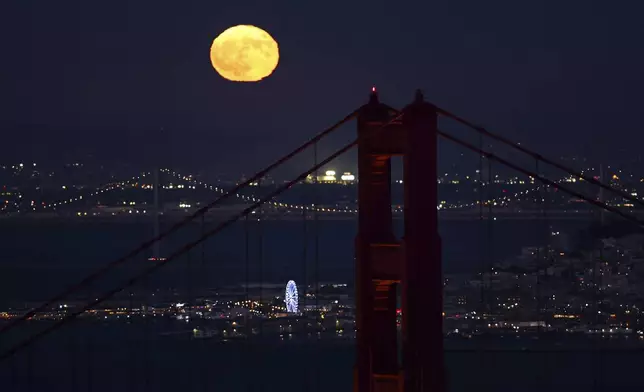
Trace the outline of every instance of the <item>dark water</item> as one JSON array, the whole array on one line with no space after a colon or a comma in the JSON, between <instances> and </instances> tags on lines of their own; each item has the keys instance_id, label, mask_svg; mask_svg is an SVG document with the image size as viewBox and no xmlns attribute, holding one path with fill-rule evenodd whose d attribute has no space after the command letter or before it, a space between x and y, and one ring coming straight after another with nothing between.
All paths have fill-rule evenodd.
<instances>
[{"instance_id":1,"label":"dark water","mask_svg":"<svg viewBox=\"0 0 644 392\"><path fill-rule=\"evenodd\" d=\"M162 269L146 282L147 287L210 287L218 285L245 282L247 273L249 281L283 282L292 279L301 284L316 280L316 267L319 281L337 281L349 283L353 281L353 252L356 229L355 220L321 220L316 223L293 220L289 221L238 222ZM83 277L108 262L126 253L153 234L151 222L125 223L112 222L44 221L0 222L0 306L27 300L36 301L42 300ZM475 273L491 260L500 260L517 255L524 246L544 244L548 223L554 230L574 232L588 224L584 221L545 222L532 220L500 220L490 224L474 220L441 221L444 269L449 273ZM100 289L110 288L119 280L149 266L147 259L153 254L149 250L93 285L92 292L86 291L83 295L93 295ZM161 254L167 255L187 242L197 239L203 230L211 229L217 224L210 222L203 225L196 223L182 229L161 244Z\"/></svg>"},{"instance_id":2,"label":"dark water","mask_svg":"<svg viewBox=\"0 0 644 392\"><path fill-rule=\"evenodd\" d=\"M159 325L95 323L89 328L81 323L57 332L56 339L48 339L0 365L0 381L3 391L177 391L282 391L286 388L299 391L352 391L352 368L355 356L353 341L331 340L298 342L290 341L251 342L235 341L189 340L188 334L164 337L156 333L164 327ZM613 391L628 387L632 390L641 390L644 383L638 371L644 356L643 351L615 351L615 345L589 347L583 344L538 347L530 342L500 341L483 345L448 343L445 356L449 391L483 390L488 391ZM519 350L526 345L530 350Z\"/></svg>"}]
</instances>

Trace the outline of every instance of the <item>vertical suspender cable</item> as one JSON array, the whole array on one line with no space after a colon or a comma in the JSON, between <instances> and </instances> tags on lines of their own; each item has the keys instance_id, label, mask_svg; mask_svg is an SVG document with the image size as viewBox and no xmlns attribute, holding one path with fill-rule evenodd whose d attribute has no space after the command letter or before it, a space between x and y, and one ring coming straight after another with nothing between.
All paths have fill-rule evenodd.
<instances>
[{"instance_id":1,"label":"vertical suspender cable","mask_svg":"<svg viewBox=\"0 0 644 392\"><path fill-rule=\"evenodd\" d=\"M485 275L486 275L486 265L485 258L482 247L483 248L485 233L485 227L483 223L484 215L484 201L483 194L484 190L483 181L483 154L479 154L478 185L479 229L480 230L479 237L481 247L479 255L481 288L480 286L480 300L479 317L484 321L485 314L489 313L486 309L486 300L487 302ZM486 363L485 358L485 351L483 345L477 345L480 347L479 354L479 365L483 370ZM483 135L479 133L479 149L483 151Z\"/></svg>"},{"instance_id":2,"label":"vertical suspender cable","mask_svg":"<svg viewBox=\"0 0 644 392\"><path fill-rule=\"evenodd\" d=\"M306 209L304 207L302 210L302 238L303 243L302 256L302 271L303 283L301 286L303 291L298 299L298 305L301 309L305 309L306 305L306 300L308 292L308 284L309 282L307 274L308 238L308 230ZM305 326L305 333L311 333L307 323ZM301 205L307 205L304 201Z\"/></svg>"},{"instance_id":3,"label":"vertical suspender cable","mask_svg":"<svg viewBox=\"0 0 644 392\"><path fill-rule=\"evenodd\" d=\"M249 214L247 214L244 219L245 244L245 298L247 305L248 303L249 308L254 308L251 306L249 292L249 275L250 253L250 249L249 220Z\"/></svg>"},{"instance_id":4,"label":"vertical suspender cable","mask_svg":"<svg viewBox=\"0 0 644 392\"><path fill-rule=\"evenodd\" d=\"M184 283L185 285L184 290L186 290L186 302L188 306L184 307L187 312L186 318L190 319L191 313L194 306L192 287L192 276L191 271L192 273L191 258L191 250L186 252L186 262L185 279Z\"/></svg>"},{"instance_id":5,"label":"vertical suspender cable","mask_svg":"<svg viewBox=\"0 0 644 392\"><path fill-rule=\"evenodd\" d=\"M153 181L154 181L153 188L153 214L154 220L153 224L154 232L154 238L158 238L160 231L160 183L159 179L160 169L157 167L154 172ZM153 257L157 262L160 257L160 241L156 241L153 245Z\"/></svg>"},{"instance_id":6,"label":"vertical suspender cable","mask_svg":"<svg viewBox=\"0 0 644 392\"><path fill-rule=\"evenodd\" d=\"M320 286L319 277L319 233L318 210L319 195L318 174L317 165L318 167L318 143L317 140L314 144L314 164L316 168L314 174L315 178L314 201L313 200L314 208L313 212L314 216L314 266L315 284L316 330L320 331L321 327L319 301L319 290ZM316 355L315 380L315 391L319 391L319 361L320 355Z\"/></svg>"},{"instance_id":7,"label":"vertical suspender cable","mask_svg":"<svg viewBox=\"0 0 644 392\"><path fill-rule=\"evenodd\" d=\"M488 209L487 213L488 231L487 241L488 245L488 263L487 270L490 275L487 300L488 317L492 317L492 297L494 294L493 288L494 252L494 240L493 231L494 227L493 220L495 219L493 213L493 201L494 197L493 190L493 173L492 160L488 158L488 170L487 193L486 191L487 199L487 205Z\"/></svg>"},{"instance_id":8,"label":"vertical suspender cable","mask_svg":"<svg viewBox=\"0 0 644 392\"><path fill-rule=\"evenodd\" d=\"M543 231L545 246L544 253L546 268L545 275L546 279L548 275L548 268L553 266L553 258L551 246L551 228L549 222L549 216L548 211L550 203L549 202L549 194L548 196L549 185L542 182L541 185L543 188L543 196L541 201L543 206L543 214L542 218L543 222ZM544 357L544 365L546 374L545 376L545 380L551 380L549 368L550 364L545 354ZM546 328L549 328L548 322L544 320ZM554 303L553 307L557 305ZM544 172L543 176L545 176Z\"/></svg>"},{"instance_id":9,"label":"vertical suspender cable","mask_svg":"<svg viewBox=\"0 0 644 392\"><path fill-rule=\"evenodd\" d=\"M488 206L487 216L488 226L488 236L487 240L488 244L488 265L486 269L490 275L489 285L487 299L487 304L488 314L492 316L492 297L494 294L493 288L494 252L494 218L493 203L494 197L493 188L493 171L492 160L488 158L488 184L487 188Z\"/></svg>"},{"instance_id":10,"label":"vertical suspender cable","mask_svg":"<svg viewBox=\"0 0 644 392\"><path fill-rule=\"evenodd\" d=\"M542 190L546 183L540 182L537 187L536 198L536 205L535 218L537 223L535 226L537 232L536 239L536 267L537 275L536 279L537 307L537 331L538 339L541 340L542 336L544 319L543 314L543 308L547 301L542 301L543 296L541 288L542 280L542 274L544 271L544 266L541 247L546 245L542 242L541 233L541 224L538 222L541 220L543 212L543 201ZM537 388L543 388L543 378L540 372L535 373ZM535 158L535 174L541 176L539 164L539 160Z\"/></svg>"},{"instance_id":11,"label":"vertical suspender cable","mask_svg":"<svg viewBox=\"0 0 644 392\"><path fill-rule=\"evenodd\" d=\"M143 365L143 388L145 391L150 390L149 380L150 382L149 371L150 370L149 363L150 359L149 350L149 340L153 335L150 331L149 309L151 300L149 293L150 290L149 277L145 277L143 281L143 286L140 304L140 316L143 320Z\"/></svg>"},{"instance_id":12,"label":"vertical suspender cable","mask_svg":"<svg viewBox=\"0 0 644 392\"><path fill-rule=\"evenodd\" d=\"M258 228L259 246L258 250L259 266L259 302L261 315L263 316L263 281L264 277L263 275L264 271L263 258L264 260L263 247L264 243L263 232L263 204L261 204L258 209L258 213L259 217L257 222L258 224ZM264 325L263 320L261 320L260 329L260 335L263 339L263 333ZM262 180L261 177L258 181L258 188L262 186ZM258 193L261 193L261 187L258 191Z\"/></svg>"},{"instance_id":13,"label":"vertical suspender cable","mask_svg":"<svg viewBox=\"0 0 644 392\"><path fill-rule=\"evenodd\" d=\"M594 288L593 295L595 322L595 328L599 329L599 324L600 320L599 315L599 302L602 296L598 291L603 285L603 278L597 276L597 265L599 265L600 275L603 268L604 259L603 254L603 245L602 241L599 241L599 262L593 258L593 278ZM603 352L602 348L603 332L599 339L595 339L595 346L593 350L593 391L601 391L603 386L603 381L601 375L601 365Z\"/></svg>"},{"instance_id":14,"label":"vertical suspender cable","mask_svg":"<svg viewBox=\"0 0 644 392\"><path fill-rule=\"evenodd\" d=\"M93 341L92 337L93 329L98 323L91 318L88 318L87 325L83 325L81 330L85 341L85 357L84 361L86 368L86 384L85 388L79 388L82 390L89 392L93 390L93 351ZM93 293L89 287L84 290L88 302L93 299Z\"/></svg>"},{"instance_id":15,"label":"vertical suspender cable","mask_svg":"<svg viewBox=\"0 0 644 392\"><path fill-rule=\"evenodd\" d=\"M77 368L76 347L76 333L70 333L68 340L68 355L70 367L70 386L69 390L72 392L77 392L77 371L76 366Z\"/></svg>"},{"instance_id":16,"label":"vertical suspender cable","mask_svg":"<svg viewBox=\"0 0 644 392\"><path fill-rule=\"evenodd\" d=\"M538 324L537 330L538 332L539 338L541 338L542 326L542 306L541 277L543 266L541 260L540 244L537 241L536 252L536 297ZM542 198L541 194L542 188L545 184L542 183L538 186L536 196L537 206L536 217L537 221L541 218L540 213L542 208L542 204L541 202ZM539 160L535 158L535 173L539 176ZM539 228L538 224L534 227ZM539 235L535 236L538 240ZM536 233L540 233L538 229Z\"/></svg>"},{"instance_id":17,"label":"vertical suspender cable","mask_svg":"<svg viewBox=\"0 0 644 392\"><path fill-rule=\"evenodd\" d=\"M14 390L19 390L19 383L18 368L16 364L18 356L19 355L15 355L11 357L11 371L12 385ZM74 363L72 363L72 368L74 365Z\"/></svg>"},{"instance_id":18,"label":"vertical suspender cable","mask_svg":"<svg viewBox=\"0 0 644 392\"><path fill-rule=\"evenodd\" d=\"M93 371L92 367L93 353L93 344L91 334L89 331L89 336L86 336L86 363L87 367L86 384L86 388L85 390L89 392L93 390ZM91 332L92 325L88 328Z\"/></svg>"},{"instance_id":19,"label":"vertical suspender cable","mask_svg":"<svg viewBox=\"0 0 644 392\"><path fill-rule=\"evenodd\" d=\"M494 241L493 232L493 220L495 219L493 215L493 195L492 164L492 160L488 159L488 191L487 193L488 199L487 203L488 207L488 265L487 270L491 273L494 267L494 248L493 239ZM490 285L489 290L492 291L492 275L490 278ZM488 300L488 307L490 307L489 304L489 297Z\"/></svg>"},{"instance_id":20,"label":"vertical suspender cable","mask_svg":"<svg viewBox=\"0 0 644 392\"><path fill-rule=\"evenodd\" d=\"M318 175L318 171L316 168L314 176L315 176L313 202L314 233L314 272L315 288L316 322L319 322L319 243L318 210L318 194L319 190ZM314 145L314 165L317 166L318 162L318 145L317 141Z\"/></svg>"},{"instance_id":21,"label":"vertical suspender cable","mask_svg":"<svg viewBox=\"0 0 644 392\"><path fill-rule=\"evenodd\" d=\"M267 346L263 343L264 335L264 318L263 320L264 312L263 299L264 279L264 234L263 219L264 205L263 203L258 206L258 218L257 222L258 232L258 241L259 281L259 306L260 314L259 318L260 324L260 329L259 333L260 337L260 352L262 357L265 357L267 350ZM257 181L258 187L258 194L261 194L262 190L262 184L263 178L261 178ZM264 382L260 381L259 390L264 391ZM261 380L265 379L264 374L261 375Z\"/></svg>"},{"instance_id":22,"label":"vertical suspender cable","mask_svg":"<svg viewBox=\"0 0 644 392\"><path fill-rule=\"evenodd\" d=\"M307 223L307 219L306 208L302 208L302 240L303 246L302 253L303 283L301 286L303 290L298 301L298 305L303 311L306 306L306 301L308 290L307 261L308 240ZM311 333L311 329L308 324L308 317L305 321L304 329L305 337L307 340ZM302 390L308 390L308 385L307 383L309 372L308 366L305 370L305 375L303 382L303 386ZM306 206L305 196L302 201L302 205Z\"/></svg>"},{"instance_id":23,"label":"vertical suspender cable","mask_svg":"<svg viewBox=\"0 0 644 392\"><path fill-rule=\"evenodd\" d=\"M192 250L188 250L185 254L186 260L186 268L184 282L184 288L180 291L182 294L180 297L184 294L183 290L185 290L185 304L183 308L186 311L184 316L187 321L187 327L193 325L192 314L194 309L194 305L192 289L192 278L191 271L192 273L191 262L191 254ZM186 367L187 361L181 361L181 366L185 368L184 372L187 372L187 379L192 380L194 379L194 367L190 364ZM188 230L191 228L189 226Z\"/></svg>"},{"instance_id":24,"label":"vertical suspender cable","mask_svg":"<svg viewBox=\"0 0 644 392\"><path fill-rule=\"evenodd\" d=\"M33 387L33 356L34 346L28 348L27 353L27 391L30 392L34 392Z\"/></svg>"},{"instance_id":25,"label":"vertical suspender cable","mask_svg":"<svg viewBox=\"0 0 644 392\"><path fill-rule=\"evenodd\" d=\"M195 304L194 303L193 287L192 260L191 254L192 250L186 251L186 266L185 279L186 300L187 305L185 308L187 313L186 316L189 321L188 323L189 327L193 322L192 317L192 312L193 314ZM193 368L190 366L191 374Z\"/></svg>"},{"instance_id":26,"label":"vertical suspender cable","mask_svg":"<svg viewBox=\"0 0 644 392\"><path fill-rule=\"evenodd\" d=\"M483 188L483 155L479 153L479 171L478 188L479 198L478 202L479 206L479 228L481 232L480 240L483 241L483 233L485 232L483 224L482 225L484 211ZM481 307L480 309L481 315L485 313L485 303L486 299L485 290L485 279L484 279L486 270L483 256L483 252L481 252L480 262L481 274L481 288L480 297ZM483 135L479 133L479 145L481 150L483 150Z\"/></svg>"},{"instance_id":27,"label":"vertical suspender cable","mask_svg":"<svg viewBox=\"0 0 644 392\"><path fill-rule=\"evenodd\" d=\"M543 221L543 231L544 239L546 243L545 252L545 256L547 263L547 267L552 267L554 261L552 252L551 241L551 232L552 232L550 223L549 214L550 203L549 200L549 185L545 184L542 184L543 190L542 205L543 203L543 211L542 215Z\"/></svg>"},{"instance_id":28,"label":"vertical suspender cable","mask_svg":"<svg viewBox=\"0 0 644 392\"><path fill-rule=\"evenodd\" d=\"M250 345L249 340L253 333L253 326L255 322L255 310L254 301L251 301L249 291L249 278L250 256L250 236L249 232L250 224L249 218L250 214L246 214L244 220L245 248L245 298L247 309L245 320L246 325L245 348L245 352L241 362L245 364L245 368L251 368L250 363L251 354L249 349ZM252 390L251 379L250 377L244 377L247 392L248 391Z\"/></svg>"},{"instance_id":29,"label":"vertical suspender cable","mask_svg":"<svg viewBox=\"0 0 644 392\"><path fill-rule=\"evenodd\" d=\"M205 260L205 248L206 242L204 241L201 245L201 256L200 269L201 281L198 285L198 289L202 300L201 303L201 319L203 320L204 316L205 296L205 292L207 284L207 274ZM201 236L205 235L205 215L201 215Z\"/></svg>"},{"instance_id":30,"label":"vertical suspender cable","mask_svg":"<svg viewBox=\"0 0 644 392\"><path fill-rule=\"evenodd\" d=\"M122 343L127 345L126 349L129 353L129 360L133 365L129 365L127 371L129 380L127 389L134 392L137 388L135 386L136 368L136 364L138 360L138 353L137 346L138 342L132 342L132 345L128 342L131 325L132 319L127 320L125 324L128 331L125 335ZM128 309L127 314L133 314L133 287L132 285L128 291Z\"/></svg>"},{"instance_id":31,"label":"vertical suspender cable","mask_svg":"<svg viewBox=\"0 0 644 392\"><path fill-rule=\"evenodd\" d=\"M207 274L205 260L205 240L201 245L201 264L200 268L201 282L199 286L201 294L200 319L200 327L205 330L204 316L206 307L205 308L206 302ZM208 388L209 375L207 370L206 361L200 361L202 364L201 374L202 372L202 384L203 392L207 392ZM205 214L201 216L201 236L205 235ZM205 343L201 345L202 349L202 358L207 358L207 345Z\"/></svg>"},{"instance_id":32,"label":"vertical suspender cable","mask_svg":"<svg viewBox=\"0 0 644 392\"><path fill-rule=\"evenodd\" d=\"M145 300L145 311L143 315L145 318L144 325L144 329L146 336L144 340L144 385L146 392L150 387L150 382L155 377L151 377L150 362L151 358L157 358L153 355L148 355L149 346L149 340L157 335L152 333L148 330L151 322L153 329L156 329L156 321L150 311L150 307L154 304L154 293L155 289L150 284L150 278L146 277L144 281L145 293L144 302ZM161 171L160 167L155 167L153 179L153 221L154 239L160 234L161 219L160 198L161 189L161 184L160 177ZM153 246L153 262L160 262L161 256L161 241L156 241ZM152 345L153 350L158 350L158 345Z\"/></svg>"}]
</instances>

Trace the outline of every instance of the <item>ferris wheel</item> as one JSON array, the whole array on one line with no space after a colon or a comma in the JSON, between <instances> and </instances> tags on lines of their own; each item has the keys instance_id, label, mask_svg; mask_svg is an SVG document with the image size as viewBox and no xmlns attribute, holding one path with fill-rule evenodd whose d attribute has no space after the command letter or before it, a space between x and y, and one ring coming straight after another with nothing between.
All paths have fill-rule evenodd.
<instances>
[{"instance_id":1,"label":"ferris wheel","mask_svg":"<svg viewBox=\"0 0 644 392\"><path fill-rule=\"evenodd\" d=\"M286 286L285 295L285 301L287 312L292 313L298 313L298 295L296 283L292 280L289 280Z\"/></svg>"}]
</instances>

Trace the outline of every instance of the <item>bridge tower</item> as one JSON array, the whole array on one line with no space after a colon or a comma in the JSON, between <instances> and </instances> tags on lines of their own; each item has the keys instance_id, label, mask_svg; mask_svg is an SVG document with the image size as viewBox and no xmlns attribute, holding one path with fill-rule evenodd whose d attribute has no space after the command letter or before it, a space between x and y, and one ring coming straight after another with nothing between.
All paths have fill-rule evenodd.
<instances>
[{"instance_id":1,"label":"bridge tower","mask_svg":"<svg viewBox=\"0 0 644 392\"><path fill-rule=\"evenodd\" d=\"M396 115L395 111L380 102L374 88L367 104L360 109L358 116L358 190L359 220L356 241L356 307L357 351L354 386L355 392L399 392L444 391L442 292L443 287L440 238L438 233L437 194L437 108L423 100L422 92L418 91L415 100L405 108L403 117L392 122ZM394 236L391 193L391 159L394 155L403 157L404 212L404 236L400 241ZM402 343L399 347L396 318L399 286L402 305ZM398 360L400 347L402 352L402 361Z\"/></svg>"}]
</instances>

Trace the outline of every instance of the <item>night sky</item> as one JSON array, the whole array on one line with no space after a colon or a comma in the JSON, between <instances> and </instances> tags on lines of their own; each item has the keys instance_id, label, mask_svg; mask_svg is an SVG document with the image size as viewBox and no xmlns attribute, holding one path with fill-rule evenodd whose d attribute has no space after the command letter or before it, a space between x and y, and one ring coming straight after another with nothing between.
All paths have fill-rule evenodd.
<instances>
[{"instance_id":1,"label":"night sky","mask_svg":"<svg viewBox=\"0 0 644 392\"><path fill-rule=\"evenodd\" d=\"M552 156L583 155L602 160L636 156L644 142L644 115L642 110L644 83L644 4L643 0L427 1L412 2L340 1L210 1L126 0L95 1L7 0L0 10L0 97L1 161L82 157L90 152L106 162L150 163L156 159L174 165L212 170L241 172L258 169L365 102L371 87L376 85L384 102L399 107L411 101L415 88L422 88L428 100ZM211 41L223 30L235 24L252 24L265 28L280 44L281 60L273 76L257 84L232 83L221 78L211 67L209 56Z\"/></svg>"}]
</instances>

